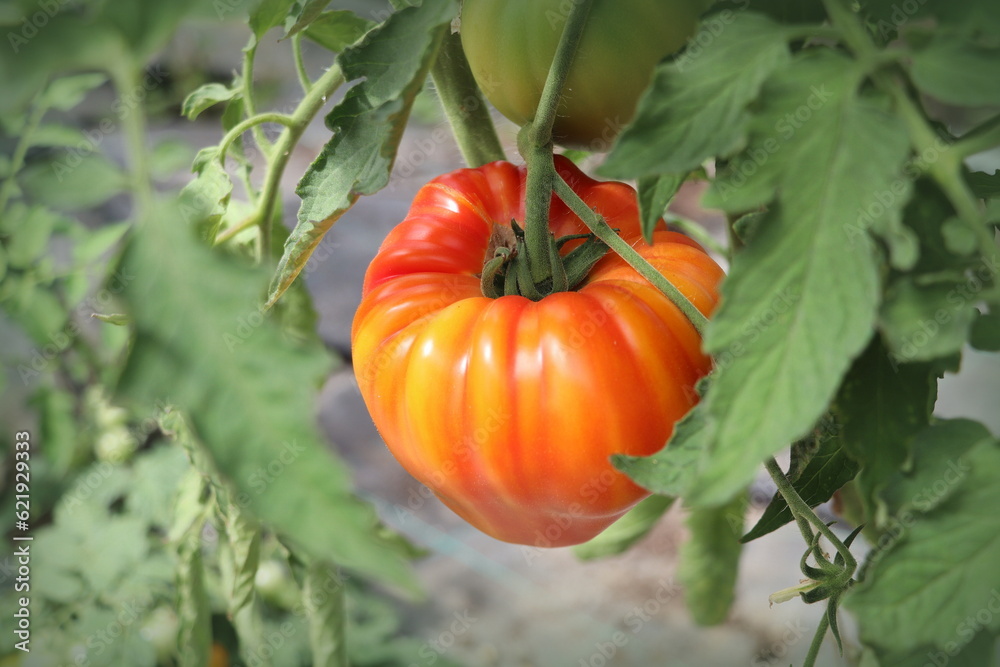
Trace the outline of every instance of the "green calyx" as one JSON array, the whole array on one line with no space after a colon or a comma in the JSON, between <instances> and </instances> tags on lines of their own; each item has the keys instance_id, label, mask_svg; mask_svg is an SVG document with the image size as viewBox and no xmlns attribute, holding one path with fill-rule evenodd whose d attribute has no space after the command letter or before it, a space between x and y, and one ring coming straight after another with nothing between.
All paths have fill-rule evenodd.
<instances>
[{"instance_id":1,"label":"green calyx","mask_svg":"<svg viewBox=\"0 0 1000 667\"><path fill-rule=\"evenodd\" d=\"M509 228L496 224L481 277L482 293L490 299L508 295L520 295L535 301L557 292L572 291L584 281L592 268L607 252L609 246L592 234L569 235L556 239L552 233L548 234L547 251L544 256L534 256L528 251L524 230L513 220ZM548 276L539 282L531 278L539 272L532 272L532 264L542 264L546 270L541 273ZM586 240L564 256L559 252L566 243L581 239Z\"/></svg>"}]
</instances>

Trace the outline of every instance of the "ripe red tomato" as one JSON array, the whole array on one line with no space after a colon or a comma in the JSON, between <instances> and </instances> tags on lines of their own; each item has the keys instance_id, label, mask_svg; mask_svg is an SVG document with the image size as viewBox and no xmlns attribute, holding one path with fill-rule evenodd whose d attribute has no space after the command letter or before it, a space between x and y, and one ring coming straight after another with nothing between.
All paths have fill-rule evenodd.
<instances>
[{"instance_id":1,"label":"ripe red tomato","mask_svg":"<svg viewBox=\"0 0 1000 667\"><path fill-rule=\"evenodd\" d=\"M479 280L493 227L524 219L525 169L497 161L476 169L462 169L436 178L419 191L405 220L390 233L366 273L362 300L351 329L354 367L362 396L386 444L403 466L469 523L502 541L558 547L587 541L649 494L611 466L611 454L650 455L664 446L676 421L698 400L693 385L711 368L694 327L670 301L612 252L598 262L578 291L555 293L536 302L520 296L483 297ZM721 269L693 240L674 232L658 231L651 247L641 239L635 191L624 183L592 181L565 158L557 158L557 169L579 195L707 315L716 306ZM587 232L584 224L555 198L550 210L550 229L558 236Z\"/></svg>"}]
</instances>

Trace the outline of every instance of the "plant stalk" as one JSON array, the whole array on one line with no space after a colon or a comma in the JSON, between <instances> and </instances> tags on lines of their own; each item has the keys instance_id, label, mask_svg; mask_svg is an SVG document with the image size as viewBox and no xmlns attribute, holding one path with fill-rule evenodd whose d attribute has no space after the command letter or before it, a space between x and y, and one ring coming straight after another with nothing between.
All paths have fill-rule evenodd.
<instances>
[{"instance_id":1,"label":"plant stalk","mask_svg":"<svg viewBox=\"0 0 1000 667\"><path fill-rule=\"evenodd\" d=\"M849 548L845 545L815 513L811 507L800 496L772 456L765 461L765 466L778 488L779 492L785 500L794 517L804 517L831 543L844 560L848 581L857 567L857 563Z\"/></svg>"},{"instance_id":2,"label":"plant stalk","mask_svg":"<svg viewBox=\"0 0 1000 667\"><path fill-rule=\"evenodd\" d=\"M527 163L528 171L526 186L525 240L533 279L537 285L550 277L551 270L548 261L549 227L548 223L553 185L560 179L556 178L552 160L552 131L563 88L583 33L593 0L575 0L571 9L548 73L534 120L525 126L519 139L519 148Z\"/></svg>"},{"instance_id":3,"label":"plant stalk","mask_svg":"<svg viewBox=\"0 0 1000 667\"><path fill-rule=\"evenodd\" d=\"M478 167L491 162L506 159L484 98L476 83L465 55L458 34L447 34L443 39L431 71L431 75L443 108L466 164L470 167Z\"/></svg>"},{"instance_id":4,"label":"plant stalk","mask_svg":"<svg viewBox=\"0 0 1000 667\"><path fill-rule=\"evenodd\" d=\"M669 298L671 302L681 310L702 338L708 326L708 319L695 307L693 303L611 228L603 218L594 212L560 176L556 175L555 180L555 192L566 204L587 226L595 235L628 263L635 270Z\"/></svg>"},{"instance_id":5,"label":"plant stalk","mask_svg":"<svg viewBox=\"0 0 1000 667\"><path fill-rule=\"evenodd\" d=\"M313 118L325 104L328 98L345 80L338 65L334 64L313 85L291 116L285 128L274 146L255 213L247 222L247 226L260 225L260 247L262 258L270 255L271 228L274 208L280 193L280 182L292 150Z\"/></svg>"}]
</instances>

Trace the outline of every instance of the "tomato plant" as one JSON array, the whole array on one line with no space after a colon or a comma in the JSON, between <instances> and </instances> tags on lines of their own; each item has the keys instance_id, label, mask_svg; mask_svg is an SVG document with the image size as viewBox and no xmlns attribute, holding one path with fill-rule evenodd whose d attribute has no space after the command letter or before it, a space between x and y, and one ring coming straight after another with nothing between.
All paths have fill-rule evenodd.
<instances>
[{"instance_id":1,"label":"tomato plant","mask_svg":"<svg viewBox=\"0 0 1000 667\"><path fill-rule=\"evenodd\" d=\"M461 170L436 178L417 193L407 218L389 234L366 274L363 297L351 331L354 367L361 393L384 440L403 466L471 524L504 541L555 546L581 543L599 533L648 493L611 466L611 454L652 455L668 440L674 424L696 402L695 383L710 369L710 360L700 352L700 337L681 311L615 254L606 255L587 275L578 290L554 293L534 302L517 294L488 299L481 290L481 275L491 240L525 215L525 168L497 161L476 169ZM651 246L642 241L635 192L626 184L591 180L566 159L557 161L560 173L583 199L707 315L715 305L721 269L698 245L676 232L658 231ZM588 233L584 223L557 199L548 213L549 229L557 238ZM564 253L581 241L564 244Z\"/></svg>"},{"instance_id":2,"label":"tomato plant","mask_svg":"<svg viewBox=\"0 0 1000 667\"><path fill-rule=\"evenodd\" d=\"M598 0L592 4L591 14L567 79L554 128L554 139L563 144L607 151L616 135L631 120L640 94L648 87L655 64L664 57L679 50L694 31L702 3L685 0ZM504 115L520 126L533 119L571 4L560 0L463 0L461 36L471 69L488 100Z\"/></svg>"},{"instance_id":3,"label":"tomato plant","mask_svg":"<svg viewBox=\"0 0 1000 667\"><path fill-rule=\"evenodd\" d=\"M1000 418L995 408L1000 374L1000 16L993 1L801 0L466 2L463 20L457 0L262 1L8 0L0 11L0 337L0 508L4 539L18 554L0 554L0 614L17 628L0 651L3 666L69 664L203 667L215 660L245 665L703 664L998 665L1000 631ZM495 129L488 98L523 127L516 140ZM246 35L245 47L219 54L220 20ZM572 550L580 559L630 555L582 566L551 546L587 540ZM724 626L707 634L675 622L682 601L695 624ZM371 421L416 479L409 478L379 441ZM433 494L461 515L509 545L470 529ZM553 154L558 141L600 151ZM811 641L798 630L819 618ZM436 595L418 604L421 582Z\"/></svg>"}]
</instances>

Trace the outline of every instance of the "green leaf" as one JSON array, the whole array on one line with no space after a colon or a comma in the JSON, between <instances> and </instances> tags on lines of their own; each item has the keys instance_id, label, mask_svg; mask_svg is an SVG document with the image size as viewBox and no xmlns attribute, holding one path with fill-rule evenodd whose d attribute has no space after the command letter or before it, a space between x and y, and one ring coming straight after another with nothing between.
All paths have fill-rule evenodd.
<instances>
[{"instance_id":1,"label":"green leaf","mask_svg":"<svg viewBox=\"0 0 1000 667\"><path fill-rule=\"evenodd\" d=\"M309 631L313 665L320 667L340 667L347 665L345 628L346 622L344 580L336 567L330 563L319 561L309 566L303 587L304 604L309 623Z\"/></svg>"},{"instance_id":2,"label":"green leaf","mask_svg":"<svg viewBox=\"0 0 1000 667\"><path fill-rule=\"evenodd\" d=\"M684 173L642 177L638 181L638 198L643 236L648 243L652 243L653 231L687 177Z\"/></svg>"},{"instance_id":3,"label":"green leaf","mask_svg":"<svg viewBox=\"0 0 1000 667\"><path fill-rule=\"evenodd\" d=\"M233 185L229 175L218 159L218 148L213 146L201 150L195 159L194 168L198 175L183 188L179 202L179 211L184 221L195 225L200 237L209 242L214 241L231 197Z\"/></svg>"},{"instance_id":4,"label":"green leaf","mask_svg":"<svg viewBox=\"0 0 1000 667\"><path fill-rule=\"evenodd\" d=\"M360 17L350 11L344 10L333 10L323 12L307 27L304 34L308 38L332 52L339 53L359 39L373 27L375 23Z\"/></svg>"},{"instance_id":5,"label":"green leaf","mask_svg":"<svg viewBox=\"0 0 1000 667\"><path fill-rule=\"evenodd\" d=\"M77 128L53 123L48 123L38 127L30 136L29 146L62 147L72 147L81 144L89 147L91 144Z\"/></svg>"},{"instance_id":6,"label":"green leaf","mask_svg":"<svg viewBox=\"0 0 1000 667\"><path fill-rule=\"evenodd\" d=\"M100 153L83 154L72 152L53 160L36 163L28 166L21 172L20 181L25 192L34 200L56 209L73 210L93 208L127 189L127 177L119 166Z\"/></svg>"},{"instance_id":7,"label":"green leaf","mask_svg":"<svg viewBox=\"0 0 1000 667\"><path fill-rule=\"evenodd\" d=\"M984 199L1000 198L1000 170L995 170L991 175L984 172L970 172L966 174L966 179L975 196Z\"/></svg>"},{"instance_id":8,"label":"green leaf","mask_svg":"<svg viewBox=\"0 0 1000 667\"><path fill-rule=\"evenodd\" d=\"M901 3L897 0L865 0L862 4L873 20L875 31L885 39L891 39L898 29L913 22L925 21L929 17L933 17L940 30L954 31L968 36L995 35L1000 31L1000 17L992 0L965 0L961 2L920 2L907 4Z\"/></svg>"},{"instance_id":9,"label":"green leaf","mask_svg":"<svg viewBox=\"0 0 1000 667\"><path fill-rule=\"evenodd\" d=\"M673 434L665 447L658 452L648 457L640 457L617 454L612 456L612 464L641 486L656 494L685 497L697 476L697 465L701 458L704 434L706 427L704 403L699 403L676 425Z\"/></svg>"},{"instance_id":10,"label":"green leaf","mask_svg":"<svg viewBox=\"0 0 1000 667\"><path fill-rule=\"evenodd\" d=\"M7 245L8 263L11 267L24 270L32 266L47 251L52 234L60 219L58 214L42 206L31 206L7 213L10 217L8 229L8 233L11 237Z\"/></svg>"},{"instance_id":11,"label":"green leaf","mask_svg":"<svg viewBox=\"0 0 1000 667\"><path fill-rule=\"evenodd\" d=\"M913 55L911 73L914 83L924 92L944 102L962 106L979 106L1000 105L1000 77L995 75L1000 68L1000 48L986 48L970 42L966 36L939 32Z\"/></svg>"},{"instance_id":12,"label":"green leaf","mask_svg":"<svg viewBox=\"0 0 1000 667\"><path fill-rule=\"evenodd\" d=\"M747 501L745 494L740 494L726 505L710 508L694 509L686 522L691 535L681 548L678 575L680 581L685 588L687 605L696 623L700 625L716 625L725 621L734 599L739 560L742 547L739 538L743 531L744 517Z\"/></svg>"},{"instance_id":13,"label":"green leaf","mask_svg":"<svg viewBox=\"0 0 1000 667\"><path fill-rule=\"evenodd\" d=\"M659 66L651 87L640 100L635 118L620 136L598 173L609 178L629 178L661 173L679 173L695 169L708 157L730 154L744 145L750 116L746 108L759 96L764 80L788 63L789 55L784 32L769 19L753 12L729 12L710 18L702 33L710 37L707 46L695 48L698 40L674 61ZM716 38L708 30L716 22L722 26Z\"/></svg>"},{"instance_id":14,"label":"green leaf","mask_svg":"<svg viewBox=\"0 0 1000 667\"><path fill-rule=\"evenodd\" d=\"M970 472L966 459L970 450L982 443L992 439L990 433L979 423L967 420L957 419L936 422L917 433L912 442L912 453L904 468L895 472L887 481L885 488L878 494L890 516L899 517L906 513L928 513L956 493Z\"/></svg>"},{"instance_id":15,"label":"green leaf","mask_svg":"<svg viewBox=\"0 0 1000 667\"><path fill-rule=\"evenodd\" d=\"M296 0L289 15L286 18L285 23L286 29L285 34L285 38L290 37L300 32L310 25L323 11L325 7L329 4L329 0Z\"/></svg>"},{"instance_id":16,"label":"green leaf","mask_svg":"<svg viewBox=\"0 0 1000 667\"><path fill-rule=\"evenodd\" d=\"M860 667L927 667L931 666L964 667L982 667L996 664L997 653L996 648L997 639L995 634L985 631L978 632L968 643L961 645L958 640L968 640L968 632L963 628L962 636L940 648L926 645L901 653L895 653L869 649L870 652L878 655L877 661L873 655L869 658L873 663L862 662Z\"/></svg>"},{"instance_id":17,"label":"green leaf","mask_svg":"<svg viewBox=\"0 0 1000 667\"><path fill-rule=\"evenodd\" d=\"M264 0L249 14L249 25L254 35L247 49L255 48L261 37L272 28L283 24L286 18L292 10L295 0Z\"/></svg>"},{"instance_id":18,"label":"green leaf","mask_svg":"<svg viewBox=\"0 0 1000 667\"><path fill-rule=\"evenodd\" d=\"M266 279L261 269L251 269L198 243L186 225L177 225L177 213L164 206L130 240L119 270L132 278L122 293L137 334L117 389L122 397L151 406L165 399L190 416L192 430L203 441L219 471L234 484L238 494L234 500L315 555L331 557L347 567L410 591L417 589L398 549L378 535L379 525L374 511L351 495L350 478L343 465L332 456L319 435L314 413L316 390L330 363L322 347L300 345L287 341L258 304ZM267 379L249 383L248 378Z\"/></svg>"},{"instance_id":19,"label":"green leaf","mask_svg":"<svg viewBox=\"0 0 1000 667\"><path fill-rule=\"evenodd\" d=\"M858 619L863 642L890 651L910 650L915 638L939 648L963 646L983 627L995 634L1000 627L1000 614L991 611L1000 605L1000 570L995 566L1000 559L1000 492L1000 445L984 428L971 422L943 422L924 435L928 446L942 450L934 458L939 461L947 457L960 461L966 473L957 480L953 467L916 467L905 477L896 478L895 483L930 491L940 485L959 485L943 501L926 514L916 515L905 510L895 519L895 538L873 550L866 561L864 580L853 588L844 602Z\"/></svg>"},{"instance_id":20,"label":"green leaf","mask_svg":"<svg viewBox=\"0 0 1000 667\"><path fill-rule=\"evenodd\" d=\"M810 507L815 507L829 500L837 490L857 475L859 466L847 455L837 437L827 437L820 440L820 447L803 469L793 484L796 491ZM745 543L766 535L792 521L793 517L786 502L780 493L776 493L758 522L740 541Z\"/></svg>"},{"instance_id":21,"label":"green leaf","mask_svg":"<svg viewBox=\"0 0 1000 667\"><path fill-rule=\"evenodd\" d=\"M297 192L302 198L297 224L286 245L269 292L268 303L273 304L296 278L323 236L359 196L376 192L387 184L401 136L413 101L422 86L439 44L456 10L453 0L426 0L421 7L405 9L395 13L361 42L342 52L337 59L347 80L368 77L353 87L327 117L325 121L334 134L299 183Z\"/></svg>"},{"instance_id":22,"label":"green leaf","mask_svg":"<svg viewBox=\"0 0 1000 667\"><path fill-rule=\"evenodd\" d=\"M855 87L860 78L856 63L832 52L805 55L769 82L750 146L712 185L716 204L735 212L777 199L748 246L736 256L722 287L722 302L711 323L703 345L721 360L705 401L709 422L705 432L700 482L688 500L698 505L723 502L750 481L759 462L806 433L826 409L849 366L870 340L879 296L879 261L866 234L851 236L845 225L873 196L898 178L908 153L908 136L877 99L861 96ZM897 199L884 213L895 216L904 203ZM800 132L787 118L800 113ZM757 168L745 172L740 165L750 163Z\"/></svg>"},{"instance_id":23,"label":"green leaf","mask_svg":"<svg viewBox=\"0 0 1000 667\"><path fill-rule=\"evenodd\" d=\"M181 113L190 120L194 120L204 111L219 103L227 101L242 94L239 89L228 87L222 84L213 82L201 86L189 94L185 99L182 105Z\"/></svg>"},{"instance_id":24,"label":"green leaf","mask_svg":"<svg viewBox=\"0 0 1000 667\"><path fill-rule=\"evenodd\" d=\"M225 510L226 533L232 558L232 575L231 588L227 592L230 600L228 609L230 616L235 616L245 608L252 604L254 597L254 584L260 557L260 545L261 529L255 520L230 500Z\"/></svg>"},{"instance_id":25,"label":"green leaf","mask_svg":"<svg viewBox=\"0 0 1000 667\"><path fill-rule=\"evenodd\" d=\"M82 102L88 93L107 82L108 76L102 73L85 73L87 74L67 75L56 79L50 83L40 101L42 107L65 111L72 109Z\"/></svg>"},{"instance_id":26,"label":"green leaf","mask_svg":"<svg viewBox=\"0 0 1000 667\"><path fill-rule=\"evenodd\" d=\"M990 351L995 352L1000 351L1000 308L994 308L987 314L983 314L976 318L973 324L970 337L970 344L977 349L985 351Z\"/></svg>"},{"instance_id":27,"label":"green leaf","mask_svg":"<svg viewBox=\"0 0 1000 667\"><path fill-rule=\"evenodd\" d=\"M878 494L888 478L909 459L913 436L928 424L937 395L937 374L929 364L897 364L877 337L854 363L843 382L835 402L835 411L841 428L840 439L844 451L862 466L857 481L867 516L879 521Z\"/></svg>"},{"instance_id":28,"label":"green leaf","mask_svg":"<svg viewBox=\"0 0 1000 667\"><path fill-rule=\"evenodd\" d=\"M962 350L977 312L971 299L960 290L966 281L957 282L945 277L933 283L922 283L905 276L894 281L887 291L879 319L879 326L891 352L901 362L926 361L954 354Z\"/></svg>"},{"instance_id":29,"label":"green leaf","mask_svg":"<svg viewBox=\"0 0 1000 667\"><path fill-rule=\"evenodd\" d=\"M591 560L620 554L648 535L658 521L674 503L675 497L652 495L642 501L598 536L583 544L573 547L574 554L582 560Z\"/></svg>"},{"instance_id":30,"label":"green leaf","mask_svg":"<svg viewBox=\"0 0 1000 667\"><path fill-rule=\"evenodd\" d=\"M178 634L178 644L179 650L178 661L181 667L202 667L209 664L212 639L211 620L211 609L205 582L205 571L203 562L201 533L205 523L205 517L203 513L200 518L191 525L178 547L178 595L177 612L180 623Z\"/></svg>"}]
</instances>

